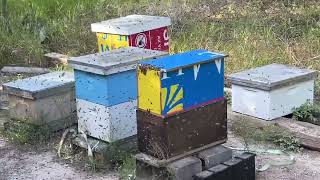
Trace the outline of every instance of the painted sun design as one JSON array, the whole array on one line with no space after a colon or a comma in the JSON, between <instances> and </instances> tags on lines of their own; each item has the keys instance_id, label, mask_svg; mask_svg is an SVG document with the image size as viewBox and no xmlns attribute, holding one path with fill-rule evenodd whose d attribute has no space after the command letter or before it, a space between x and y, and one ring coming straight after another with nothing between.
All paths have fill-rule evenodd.
<instances>
[{"instance_id":1,"label":"painted sun design","mask_svg":"<svg viewBox=\"0 0 320 180\"><path fill-rule=\"evenodd\" d=\"M174 113L172 112L183 110L183 104L182 99L183 101L183 88L178 84L168 87L162 88L162 110L163 114L165 114Z\"/></svg>"}]
</instances>

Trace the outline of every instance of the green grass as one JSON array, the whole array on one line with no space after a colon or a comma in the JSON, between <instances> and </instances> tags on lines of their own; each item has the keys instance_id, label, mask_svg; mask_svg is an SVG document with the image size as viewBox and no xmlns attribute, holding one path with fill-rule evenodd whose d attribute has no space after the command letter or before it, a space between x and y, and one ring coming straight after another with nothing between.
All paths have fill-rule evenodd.
<instances>
[{"instance_id":1,"label":"green grass","mask_svg":"<svg viewBox=\"0 0 320 180\"><path fill-rule=\"evenodd\" d=\"M11 120L5 124L5 129L3 132L3 134L6 138L15 143L23 145L23 144L36 145L34 144L45 143L49 138L49 133L48 128L44 126L40 126L32 124L27 123L23 121L13 120Z\"/></svg>"},{"instance_id":2,"label":"green grass","mask_svg":"<svg viewBox=\"0 0 320 180\"><path fill-rule=\"evenodd\" d=\"M319 24L320 16L320 6L317 5L317 1L279 0L275 1L267 0L243 1L239 3L235 1L227 4L223 1L193 0L182 0L178 1L168 0L163 1L151 0L117 0L113 1L103 0L96 1L86 0L22 0L18 3L13 0L8 0L9 19L6 27L4 18L1 19L0 36L0 66L6 64L20 64L41 65L43 61L43 53L53 51L70 55L86 54L96 52L96 43L95 34L90 31L90 23L134 13L171 16L173 20L171 36L171 53L181 52L192 49L203 48L214 51L223 52L231 56L227 59L226 67L227 73L275 62L290 64L297 66L313 68L320 70L320 28Z\"/></svg>"},{"instance_id":3,"label":"green grass","mask_svg":"<svg viewBox=\"0 0 320 180\"><path fill-rule=\"evenodd\" d=\"M293 134L275 124L264 125L258 122L250 121L249 121L245 119L240 119L232 123L231 128L230 128L233 133L239 137L243 138L244 141L246 145L251 144L259 144L270 143L276 145L280 148L285 151L298 151L300 150L300 146L299 141Z\"/></svg>"}]
</instances>

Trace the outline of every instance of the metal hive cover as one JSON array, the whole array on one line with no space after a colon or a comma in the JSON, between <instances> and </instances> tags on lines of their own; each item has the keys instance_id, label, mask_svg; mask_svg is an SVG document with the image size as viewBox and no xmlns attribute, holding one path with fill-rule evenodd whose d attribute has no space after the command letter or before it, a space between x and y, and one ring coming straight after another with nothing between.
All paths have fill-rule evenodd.
<instances>
[{"instance_id":1,"label":"metal hive cover","mask_svg":"<svg viewBox=\"0 0 320 180\"><path fill-rule=\"evenodd\" d=\"M194 50L182 53L172 55L150 60L140 63L142 66L145 65L151 66L154 68L160 69L165 72L167 72L175 70L181 68L188 67L193 65L198 64L214 61L218 59L223 59L221 58L227 57L225 55L204 50L198 49L200 50Z\"/></svg>"},{"instance_id":2,"label":"metal hive cover","mask_svg":"<svg viewBox=\"0 0 320 180\"><path fill-rule=\"evenodd\" d=\"M68 61L70 66L75 69L79 70L103 75L112 74L132 69L135 69L138 62L145 59L150 59L168 54L167 52L153 50L145 49L134 47L125 47L127 48L122 48L100 53L93 54L77 57L71 57Z\"/></svg>"},{"instance_id":3,"label":"metal hive cover","mask_svg":"<svg viewBox=\"0 0 320 180\"><path fill-rule=\"evenodd\" d=\"M155 16L139 15L130 15L128 16L122 17L108 20L91 24L91 28L92 32L97 32L114 34L129 35L160 28L163 27L170 26L171 24L171 19L168 17Z\"/></svg>"},{"instance_id":4,"label":"metal hive cover","mask_svg":"<svg viewBox=\"0 0 320 180\"><path fill-rule=\"evenodd\" d=\"M248 87L253 87L258 89L269 90L292 83L306 80L310 80L316 76L317 72L313 70L302 69L281 64L272 64L252 69L232 74L228 78L233 82L231 83Z\"/></svg>"},{"instance_id":5,"label":"metal hive cover","mask_svg":"<svg viewBox=\"0 0 320 180\"><path fill-rule=\"evenodd\" d=\"M45 74L24 79L22 79L3 84L3 87L5 91L9 94L10 94L27 98L32 99L40 98L61 92L67 91L74 87L74 78L73 73L61 71L59 72L54 72Z\"/></svg>"}]
</instances>

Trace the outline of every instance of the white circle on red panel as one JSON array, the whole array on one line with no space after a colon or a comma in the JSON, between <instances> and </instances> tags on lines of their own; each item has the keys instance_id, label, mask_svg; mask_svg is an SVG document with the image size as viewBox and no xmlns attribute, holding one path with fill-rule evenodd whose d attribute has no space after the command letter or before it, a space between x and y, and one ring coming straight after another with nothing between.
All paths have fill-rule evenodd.
<instances>
[{"instance_id":1,"label":"white circle on red panel","mask_svg":"<svg viewBox=\"0 0 320 180\"><path fill-rule=\"evenodd\" d=\"M147 36L145 34L141 33L137 35L135 41L136 47L143 48L146 46L147 42Z\"/></svg>"}]
</instances>

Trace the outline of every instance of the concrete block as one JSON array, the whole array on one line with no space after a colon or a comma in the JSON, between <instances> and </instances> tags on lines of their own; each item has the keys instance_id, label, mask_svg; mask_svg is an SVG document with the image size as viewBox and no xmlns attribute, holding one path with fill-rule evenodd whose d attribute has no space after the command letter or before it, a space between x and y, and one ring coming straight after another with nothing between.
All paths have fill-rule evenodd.
<instances>
[{"instance_id":1,"label":"concrete block","mask_svg":"<svg viewBox=\"0 0 320 180\"><path fill-rule=\"evenodd\" d=\"M241 173L241 179L246 180L255 180L255 154L247 152L244 153L239 155L234 156L236 157L235 158L243 160L241 162L241 164L243 173Z\"/></svg>"},{"instance_id":2,"label":"concrete block","mask_svg":"<svg viewBox=\"0 0 320 180\"><path fill-rule=\"evenodd\" d=\"M201 172L202 170L202 165L201 160L195 157L186 157L186 158L173 162L167 166L168 171L173 179L178 180L192 180L194 175L195 175Z\"/></svg>"},{"instance_id":3,"label":"concrete block","mask_svg":"<svg viewBox=\"0 0 320 180\"><path fill-rule=\"evenodd\" d=\"M194 176L194 180L208 180L212 178L213 174L214 173L206 170L204 171L203 171L199 173Z\"/></svg>"},{"instance_id":4,"label":"concrete block","mask_svg":"<svg viewBox=\"0 0 320 180\"><path fill-rule=\"evenodd\" d=\"M200 158L203 164L204 169L206 169L206 170L223 162L230 160L232 157L232 150L221 145L219 145L205 150L200 152L197 156Z\"/></svg>"},{"instance_id":5,"label":"concrete block","mask_svg":"<svg viewBox=\"0 0 320 180\"><path fill-rule=\"evenodd\" d=\"M158 168L150 165L142 161L138 160L136 160L136 179L139 180L167 180L170 178L169 175L169 174L166 168Z\"/></svg>"}]
</instances>

